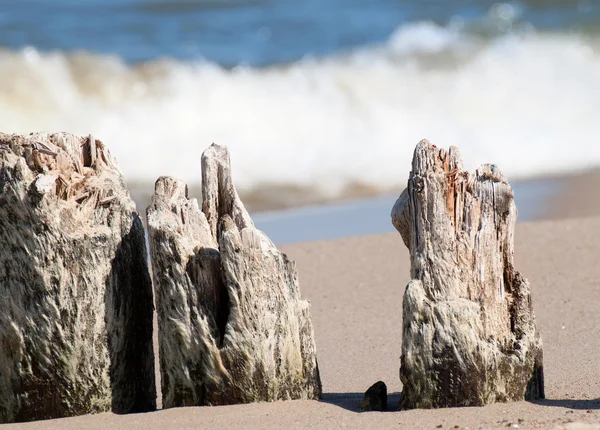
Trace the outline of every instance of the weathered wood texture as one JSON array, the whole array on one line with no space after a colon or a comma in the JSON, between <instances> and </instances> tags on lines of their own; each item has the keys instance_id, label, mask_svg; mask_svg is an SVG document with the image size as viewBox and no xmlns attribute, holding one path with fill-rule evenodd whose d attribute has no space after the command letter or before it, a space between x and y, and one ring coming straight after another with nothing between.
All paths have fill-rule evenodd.
<instances>
[{"instance_id":1,"label":"weathered wood texture","mask_svg":"<svg viewBox=\"0 0 600 430\"><path fill-rule=\"evenodd\" d=\"M147 214L159 325L160 365L162 380L163 408L196 405L216 405L287 399L313 399L320 396L321 390L313 331L308 302L300 298L297 273L294 262L278 251L266 235L255 228L232 184L228 149L213 144L202 156L202 212L196 199L188 199L186 185L172 178L159 177Z\"/></svg>"},{"instance_id":2,"label":"weathered wood texture","mask_svg":"<svg viewBox=\"0 0 600 430\"><path fill-rule=\"evenodd\" d=\"M476 405L544 397L541 339L537 331L532 307L529 283L513 268L513 237L517 211L509 183L494 165L483 165L472 175L462 169L458 149L452 146L448 152L422 140L416 147L408 185L397 201L392 211L392 221L410 251L412 279L406 288L403 300L403 332L400 376L403 384L401 408L423 408Z\"/></svg>"},{"instance_id":3,"label":"weathered wood texture","mask_svg":"<svg viewBox=\"0 0 600 430\"><path fill-rule=\"evenodd\" d=\"M24 421L70 416L103 411L122 413L153 410L156 406L152 328L153 300L142 224L114 160L101 142L91 136L82 138L65 133L51 134L40 133L26 136L0 134L0 422Z\"/></svg>"}]
</instances>

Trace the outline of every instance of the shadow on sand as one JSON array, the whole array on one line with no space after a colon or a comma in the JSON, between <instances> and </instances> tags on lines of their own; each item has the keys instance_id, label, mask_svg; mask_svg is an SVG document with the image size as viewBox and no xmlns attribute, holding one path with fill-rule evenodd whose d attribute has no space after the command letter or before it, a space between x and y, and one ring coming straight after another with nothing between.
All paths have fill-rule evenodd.
<instances>
[{"instance_id":1,"label":"shadow on sand","mask_svg":"<svg viewBox=\"0 0 600 430\"><path fill-rule=\"evenodd\" d=\"M550 407L554 407L577 410L600 410L600 398L595 399L547 399L532 401L528 402L536 405ZM352 412L361 412L361 407L364 393L323 393L322 397L320 401L324 403L330 404ZM388 407L386 412L394 412L398 411L401 393L397 392L388 394Z\"/></svg>"},{"instance_id":2,"label":"shadow on sand","mask_svg":"<svg viewBox=\"0 0 600 430\"><path fill-rule=\"evenodd\" d=\"M596 410L600 409L600 399L595 399L546 399L533 401L529 402L536 405L554 407L560 407L568 409L581 410Z\"/></svg>"},{"instance_id":3,"label":"shadow on sand","mask_svg":"<svg viewBox=\"0 0 600 430\"><path fill-rule=\"evenodd\" d=\"M323 393L320 402L326 403L337 406L352 412L361 412L361 407L364 395L364 393ZM393 412L397 411L400 400L400 392L396 393L389 393L388 395L387 412Z\"/></svg>"}]
</instances>

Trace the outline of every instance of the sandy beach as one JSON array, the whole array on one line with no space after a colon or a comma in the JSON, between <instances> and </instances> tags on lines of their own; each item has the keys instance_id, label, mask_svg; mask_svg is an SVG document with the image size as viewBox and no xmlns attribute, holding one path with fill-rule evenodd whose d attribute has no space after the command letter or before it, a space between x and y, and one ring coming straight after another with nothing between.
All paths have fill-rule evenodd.
<instances>
[{"instance_id":1,"label":"sandy beach","mask_svg":"<svg viewBox=\"0 0 600 430\"><path fill-rule=\"evenodd\" d=\"M0 253L0 417L59 416L90 411L153 410L155 377L157 411L126 415L110 413L1 425L5 429L335 429L339 428L462 429L539 428L600 429L600 146L596 142L600 129L600 0L372 1L54 0L0 1L0 133L29 136L17 152L0 138ZM530 393L539 393L539 336L543 340L545 399L476 407L399 411L403 295L410 278L410 255L389 216L412 171L417 172L416 191L444 190L420 218L395 216L396 225L414 232L411 244L431 244L432 254L412 255L419 270L429 265L440 291L450 287L448 312L415 297L422 323L405 330L405 345L437 345L431 348L451 370L430 379L456 392L487 384L496 399L514 398L522 392L506 376L527 374L514 369L513 352L536 358ZM291 363L309 362L313 397L318 392L315 343L323 395L319 400L162 409L157 302L160 306L166 405L226 403L207 399L227 393L217 381L229 377L250 385L249 392L227 398L250 401L297 383L299 371L284 379L286 358ZM481 314L482 340L456 349L483 352L483 359L444 361L453 351L445 329L478 322ZM443 163L438 186L421 188L430 175L413 163L415 145L424 138L441 148L457 147L449 154L430 157ZM242 241L279 264L263 264L261 258L239 258L241 247L224 242L225 211L241 226L253 225L271 239L250 230ZM380 380L388 386L388 412L360 412L365 391ZM314 340L303 301L291 314L278 305L278 297L297 296L295 271L274 247L296 262L301 298L310 301ZM269 377L236 377L246 358L261 359L261 353L246 346L264 348ZM213 143L228 146L227 161L209 175L202 154ZM492 206L458 198L498 175L499 168L512 187L494 184L473 195L492 200ZM461 226L476 237L464 247L449 232ZM203 219L184 197L203 199ZM294 347L273 348L282 330ZM46 142L47 133L62 132L75 136ZM241 346L229 361L226 338ZM494 206L493 219L469 211ZM404 362L420 368L422 349ZM455 222L438 225L437 213L450 214ZM500 314L487 299L507 299ZM515 231L503 228L515 215L513 200L518 213ZM242 288L237 272L247 274L251 288ZM152 252L149 270L158 276L150 282L144 263ZM270 319L257 317L263 305L272 310ZM513 269L529 280L531 291L523 287ZM461 306L462 291L478 301ZM530 296L536 317L536 331L527 305ZM233 184L246 211L230 196ZM505 254L514 236L514 262ZM405 379L406 404L414 377ZM228 254L240 270L227 271ZM439 250L453 250L438 265ZM244 308L234 293L251 299ZM236 309L248 323L236 325ZM420 194L411 194L414 215ZM263 342L242 342L246 334ZM486 368L486 384L477 375Z\"/></svg>"},{"instance_id":2,"label":"sandy beach","mask_svg":"<svg viewBox=\"0 0 600 430\"><path fill-rule=\"evenodd\" d=\"M596 428L573 423L596 423L600 429L600 362L600 344L597 339L600 322L597 304L600 300L600 243L597 239L600 229L600 205L593 191L600 182L600 173L573 176L552 204L552 219L521 223L516 226L516 267L531 282L534 308L544 344L544 366L547 399L536 403L525 402L498 404L480 408L396 411L401 385L398 375L401 338L401 304L403 291L409 279L409 257L400 237L395 233L286 245L279 247L297 262L302 295L310 299L324 395L321 401L294 401L219 407L199 407L162 410L151 413L122 416L109 413L65 419L6 425L5 428L42 429L170 428L174 429L221 428L490 428ZM363 392L379 379L388 385L390 412L359 413Z\"/></svg>"}]
</instances>

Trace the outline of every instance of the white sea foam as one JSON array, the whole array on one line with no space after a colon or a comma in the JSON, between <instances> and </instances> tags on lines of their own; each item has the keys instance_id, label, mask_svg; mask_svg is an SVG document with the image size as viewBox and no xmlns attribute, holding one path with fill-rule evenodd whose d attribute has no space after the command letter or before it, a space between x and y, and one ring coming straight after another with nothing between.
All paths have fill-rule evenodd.
<instances>
[{"instance_id":1,"label":"white sea foam","mask_svg":"<svg viewBox=\"0 0 600 430\"><path fill-rule=\"evenodd\" d=\"M87 54L39 53L31 48L18 52L0 51L0 130L7 132L62 131L93 135L107 143L129 180L154 180L160 175L173 175L192 183L200 180L200 153L213 141L231 148L236 184L244 189L288 185L311 188L333 197L350 184L366 184L382 190L403 183L408 173L414 145L424 137L441 146L459 145L468 169L484 162L494 162L512 179L600 166L600 54L597 41L575 34L523 33L483 39L460 30L460 26L440 27L427 22L401 26L385 45L364 47L347 54L260 69L240 67L228 71L208 62L183 63L166 60L132 67L115 58Z\"/></svg>"}]
</instances>

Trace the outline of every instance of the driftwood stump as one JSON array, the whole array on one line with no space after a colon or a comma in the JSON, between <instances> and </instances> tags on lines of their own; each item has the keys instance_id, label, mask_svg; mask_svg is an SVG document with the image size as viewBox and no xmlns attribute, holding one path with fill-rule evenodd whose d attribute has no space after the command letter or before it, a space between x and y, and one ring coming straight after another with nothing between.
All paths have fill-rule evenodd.
<instances>
[{"instance_id":1,"label":"driftwood stump","mask_svg":"<svg viewBox=\"0 0 600 430\"><path fill-rule=\"evenodd\" d=\"M202 212L195 199L188 199L186 184L164 176L156 181L155 192L147 211L154 281L156 286L163 401L164 408L194 405L217 405L286 399L313 399L320 396L321 390L313 331L308 302L301 300L295 263L280 253L266 235L255 228L233 186L227 149L213 144L202 156Z\"/></svg>"},{"instance_id":2,"label":"driftwood stump","mask_svg":"<svg viewBox=\"0 0 600 430\"><path fill-rule=\"evenodd\" d=\"M544 396L541 340L537 331L532 307L529 283L513 268L513 237L517 211L509 183L494 165L483 165L473 175L461 169L461 161L457 148L440 149L425 140L416 146L408 185L397 201L392 211L392 221L410 250L412 279L405 290L403 301L403 332L400 376L403 384L401 408L422 408L481 405L497 402L538 399Z\"/></svg>"},{"instance_id":3,"label":"driftwood stump","mask_svg":"<svg viewBox=\"0 0 600 430\"><path fill-rule=\"evenodd\" d=\"M102 143L91 136L82 138L65 133L22 136L0 134L0 422L26 421L70 416L103 411L122 413L153 410L156 406L152 328L153 299L142 224L115 162Z\"/></svg>"}]
</instances>

